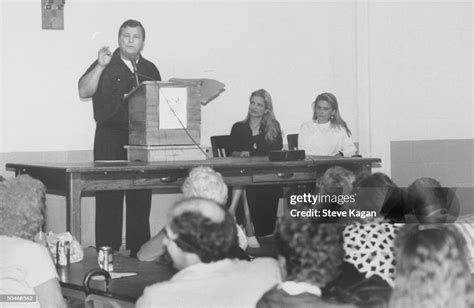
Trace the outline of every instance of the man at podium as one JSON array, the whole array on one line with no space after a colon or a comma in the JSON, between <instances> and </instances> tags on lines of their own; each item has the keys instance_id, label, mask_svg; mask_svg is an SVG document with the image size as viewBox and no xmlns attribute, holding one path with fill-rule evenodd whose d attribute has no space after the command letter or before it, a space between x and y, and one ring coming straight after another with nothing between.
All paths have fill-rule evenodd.
<instances>
[{"instance_id":1,"label":"man at podium","mask_svg":"<svg viewBox=\"0 0 474 308\"><path fill-rule=\"evenodd\" d=\"M127 160L127 153L124 145L128 144L129 135L128 112L128 106L123 97L141 82L145 80L152 80L161 81L160 73L154 64L142 57L141 52L144 46L145 38L145 29L139 21L133 20L127 20L120 26L118 36L118 47L112 54L107 46L99 49L98 57L79 80L79 96L84 99L92 97L94 116L96 127L94 143L94 160ZM115 252L120 249L123 217L123 201L124 191L109 191L105 192L96 192L96 211L95 236L97 249L102 246L111 246ZM149 217L151 205L151 190L131 190L125 192L127 209L126 210L126 238L127 248L131 250L130 254L133 258L143 243L150 239Z\"/></svg>"}]
</instances>

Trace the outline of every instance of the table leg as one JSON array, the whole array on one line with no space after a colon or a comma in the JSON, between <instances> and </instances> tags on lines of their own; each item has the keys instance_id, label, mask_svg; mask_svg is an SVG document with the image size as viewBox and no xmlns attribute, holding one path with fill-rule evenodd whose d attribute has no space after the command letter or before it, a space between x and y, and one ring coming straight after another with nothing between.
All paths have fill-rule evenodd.
<instances>
[{"instance_id":1,"label":"table leg","mask_svg":"<svg viewBox=\"0 0 474 308\"><path fill-rule=\"evenodd\" d=\"M66 197L66 228L81 244L81 195L82 189L80 180L76 174L70 173L67 182L67 187L68 191Z\"/></svg>"}]
</instances>

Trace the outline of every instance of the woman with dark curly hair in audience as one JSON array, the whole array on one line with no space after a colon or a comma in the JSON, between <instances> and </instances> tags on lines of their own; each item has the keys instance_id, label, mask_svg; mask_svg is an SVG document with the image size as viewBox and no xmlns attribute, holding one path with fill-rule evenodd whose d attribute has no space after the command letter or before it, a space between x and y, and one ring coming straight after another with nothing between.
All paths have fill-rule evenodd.
<instances>
[{"instance_id":1,"label":"woman with dark curly hair in audience","mask_svg":"<svg viewBox=\"0 0 474 308\"><path fill-rule=\"evenodd\" d=\"M415 307L420 308L441 308L450 307L463 308L474 307L472 278L468 267L467 258L468 253L465 244L465 240L453 225L439 224L437 225L408 225L401 230L396 242L397 251L396 256L397 262L395 284L389 306L391 308Z\"/></svg>"},{"instance_id":2,"label":"woman with dark curly hair in audience","mask_svg":"<svg viewBox=\"0 0 474 308\"><path fill-rule=\"evenodd\" d=\"M28 176L24 175L7 181L0 182L0 245L2 252L0 256L0 294L21 295L36 295L37 301L27 307L65 307L65 301L63 300L56 270L47 248L32 241L44 224L45 200L45 187L41 182Z\"/></svg>"},{"instance_id":3,"label":"woman with dark curly hair in audience","mask_svg":"<svg viewBox=\"0 0 474 308\"><path fill-rule=\"evenodd\" d=\"M322 288L340 275L343 257L341 226L337 224L322 223L312 218L304 218L298 219L286 217L277 226L276 241L282 273L284 281L265 293L257 304L258 308L269 307L353 307L327 301L322 298Z\"/></svg>"}]
</instances>

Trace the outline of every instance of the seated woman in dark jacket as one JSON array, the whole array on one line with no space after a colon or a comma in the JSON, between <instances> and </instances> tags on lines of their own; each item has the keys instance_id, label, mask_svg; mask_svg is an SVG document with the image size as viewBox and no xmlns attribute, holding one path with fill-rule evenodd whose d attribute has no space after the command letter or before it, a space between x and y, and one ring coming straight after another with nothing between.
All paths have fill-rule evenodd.
<instances>
[{"instance_id":1,"label":"seated woman in dark jacket","mask_svg":"<svg viewBox=\"0 0 474 308\"><path fill-rule=\"evenodd\" d=\"M281 150L283 146L282 141L282 135L279 122L275 118L271 96L266 90L260 89L251 94L247 117L243 120L234 124L231 131L232 145L232 156L238 157L267 156L271 150ZM252 186L246 188L246 196L256 235L261 236L269 235L274 232L277 209L280 193L279 187L265 185L256 187ZM230 209L231 212L235 211L235 203L233 202ZM242 192L238 190L234 190L234 194Z\"/></svg>"}]
</instances>

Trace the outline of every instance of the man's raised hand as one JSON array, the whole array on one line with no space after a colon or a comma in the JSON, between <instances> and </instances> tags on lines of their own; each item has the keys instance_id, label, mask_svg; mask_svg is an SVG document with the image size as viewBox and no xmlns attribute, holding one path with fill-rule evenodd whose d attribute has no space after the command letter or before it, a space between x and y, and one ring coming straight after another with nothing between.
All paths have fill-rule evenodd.
<instances>
[{"instance_id":1,"label":"man's raised hand","mask_svg":"<svg viewBox=\"0 0 474 308\"><path fill-rule=\"evenodd\" d=\"M98 65L105 67L109 64L112 56L112 54L110 51L108 46L104 46L98 50Z\"/></svg>"}]
</instances>

